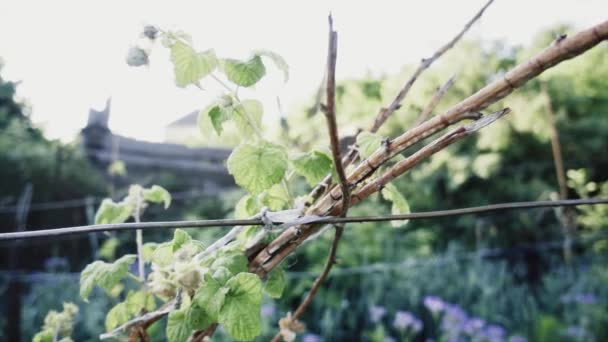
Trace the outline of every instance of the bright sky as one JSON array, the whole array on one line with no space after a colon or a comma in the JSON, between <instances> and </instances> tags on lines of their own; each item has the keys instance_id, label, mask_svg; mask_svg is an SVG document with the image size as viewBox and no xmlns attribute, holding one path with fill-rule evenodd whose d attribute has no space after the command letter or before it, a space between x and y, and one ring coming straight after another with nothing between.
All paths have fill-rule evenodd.
<instances>
[{"instance_id":1,"label":"bright sky","mask_svg":"<svg viewBox=\"0 0 608 342\"><path fill-rule=\"evenodd\" d=\"M89 108L102 108L106 98L112 96L110 128L119 134L161 142L167 124L190 112L211 102L220 89L206 83L207 93L194 88L175 88L167 51L159 47L153 51L150 68L129 68L125 62L126 51L136 43L143 24L153 24L169 29L181 29L193 35L195 46L201 50L214 47L219 56L245 58L250 50L262 48L272 50L282 55L290 65L291 79L284 85L279 73L271 69L270 76L256 86L255 96L262 99L269 117L276 117L275 96L280 96L285 109L310 96L318 85L323 74L327 45L327 15L331 10L339 36L337 79L398 71L402 65L426 57L455 34L486 0L316 1L206 1L139 1L109 0L99 1L63 0L45 1L23 0L3 0L0 22L0 55L6 63L2 73L5 79L21 82L18 95L31 103L33 120L44 128L48 137L71 141L85 124ZM469 38L502 39L512 44L527 44L534 32L556 23L568 23L584 28L605 20L608 7L607 0L496 0L481 20L468 34Z\"/></svg>"}]
</instances>

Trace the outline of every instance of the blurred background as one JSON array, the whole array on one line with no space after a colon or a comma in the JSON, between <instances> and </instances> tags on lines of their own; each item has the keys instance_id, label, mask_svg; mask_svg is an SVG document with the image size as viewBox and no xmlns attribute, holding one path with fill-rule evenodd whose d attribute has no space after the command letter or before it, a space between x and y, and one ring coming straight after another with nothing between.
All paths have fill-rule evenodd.
<instances>
[{"instance_id":1,"label":"blurred background","mask_svg":"<svg viewBox=\"0 0 608 342\"><path fill-rule=\"evenodd\" d=\"M214 47L227 56L237 56L252 49L267 48L283 55L292 69L291 81L283 85L280 73L272 74L248 94L264 100L266 133L297 152L328 144L324 117L315 107L315 94L322 79L326 46L326 14L332 9L339 33L337 108L340 133L346 137L369 127L376 112L390 102L422 58L426 57L453 36L482 5L482 1L397 3L385 0L370 7L339 2L291 6L272 2L261 8L239 2L201 8L187 1L165 6L140 2L84 5L66 1L45 5L14 1L6 6L0 26L0 233L91 224L102 198L123 198L130 184L161 185L174 195L170 209L149 208L143 221L204 219L232 217L235 202L243 195L225 169L225 160L239 139L229 127L220 141L214 133L198 128L197 115L220 91L209 84L206 92L175 88L167 55L159 50L152 53L150 68L128 69L123 59L145 23L184 28L200 47ZM607 206L595 206L566 210L549 208L410 222L398 228L382 223L348 224L338 254L339 262L303 318L307 331L297 338L304 341L608 341ZM514 113L470 138L440 152L394 183L406 197L413 212L456 208L504 202L608 196L608 120L608 46L604 44L549 71L488 110L510 107ZM497 1L467 36L419 79L402 105L379 132L390 138L411 127L438 87L454 75L455 81L435 112L441 112L548 45L560 34L572 33L602 21L608 7L601 1ZM106 311L121 299L98 293L86 305L78 297L78 273L94 259L112 260L136 249L131 232L0 243L0 340L31 340L49 310L58 309L69 300L80 306L73 340L94 342L103 331ZM264 341L275 335L278 319L297 306L322 268L332 236L327 234L306 245L287 260L288 292L277 302L266 297L263 305ZM390 214L390 204L376 195L352 209L350 215ZM208 242L222 234L221 229L192 230L188 233ZM165 241L173 234L169 230L146 233L145 241ZM153 325L154 340L163 340L163 322ZM50 15L32 14L31 6L49 6ZM293 186L299 195L308 191L308 185L301 179Z\"/></svg>"}]
</instances>

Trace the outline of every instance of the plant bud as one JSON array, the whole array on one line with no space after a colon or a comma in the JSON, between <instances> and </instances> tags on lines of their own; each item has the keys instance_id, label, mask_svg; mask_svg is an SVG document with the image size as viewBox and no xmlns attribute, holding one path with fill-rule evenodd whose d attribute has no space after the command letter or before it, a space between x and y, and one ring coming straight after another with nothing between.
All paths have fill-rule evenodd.
<instances>
[{"instance_id":1,"label":"plant bud","mask_svg":"<svg viewBox=\"0 0 608 342\"><path fill-rule=\"evenodd\" d=\"M138 47L131 47L128 52L126 59L127 64L130 66L138 67L139 66L147 65L149 62L148 54L142 49Z\"/></svg>"},{"instance_id":2,"label":"plant bud","mask_svg":"<svg viewBox=\"0 0 608 342\"><path fill-rule=\"evenodd\" d=\"M218 100L218 104L221 108L225 108L229 107L233 105L233 100L231 96L229 95L222 95Z\"/></svg>"},{"instance_id":3,"label":"plant bud","mask_svg":"<svg viewBox=\"0 0 608 342\"><path fill-rule=\"evenodd\" d=\"M144 28L143 32L143 36L144 36L152 40L155 40L157 37L158 33L158 29L154 26L150 25L146 25Z\"/></svg>"}]
</instances>

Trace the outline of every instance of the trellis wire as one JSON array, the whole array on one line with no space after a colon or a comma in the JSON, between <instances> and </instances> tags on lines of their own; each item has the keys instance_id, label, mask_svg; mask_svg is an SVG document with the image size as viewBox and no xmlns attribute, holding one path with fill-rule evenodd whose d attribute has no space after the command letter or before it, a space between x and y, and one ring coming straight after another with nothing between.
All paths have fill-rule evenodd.
<instances>
[{"instance_id":1,"label":"trellis wire","mask_svg":"<svg viewBox=\"0 0 608 342\"><path fill-rule=\"evenodd\" d=\"M135 223L105 224L51 229L5 233L0 234L0 241L6 241L22 239L45 238L68 235L90 233L104 231L120 231L141 229L145 230L158 229L191 228L229 227L238 225L247 226L264 226L265 222L259 218L251 219L225 219L203 220ZM443 217L457 216L504 210L527 209L545 207L560 207L604 204L608 204L608 198L590 198L588 199L545 201L514 202L456 209L422 212L398 215L363 216L343 217L328 217L315 221L315 224L333 224L392 221L427 219ZM280 225L287 222L274 221L273 224Z\"/></svg>"},{"instance_id":2,"label":"trellis wire","mask_svg":"<svg viewBox=\"0 0 608 342\"><path fill-rule=\"evenodd\" d=\"M516 250L526 250L541 251L562 248L563 240L551 240L533 243L521 244L506 248L483 248L468 252L450 253L443 253L442 255L433 257L416 257L404 259L396 262L385 262L371 263L366 265L337 268L330 273L328 277L336 277L349 276L361 274L367 274L371 272L384 272L396 270L401 268L408 269L415 267L435 266L447 262L491 257ZM68 280L70 281L79 279L81 273L75 272L63 272L59 273L49 272L33 272L29 273L18 271L0 271L0 278L16 279L23 282L34 282ZM587 236L580 236L574 239L573 242L582 243L591 243L603 240L608 238L608 233L600 233ZM285 276L295 279L316 277L317 273L304 271L288 271Z\"/></svg>"}]
</instances>

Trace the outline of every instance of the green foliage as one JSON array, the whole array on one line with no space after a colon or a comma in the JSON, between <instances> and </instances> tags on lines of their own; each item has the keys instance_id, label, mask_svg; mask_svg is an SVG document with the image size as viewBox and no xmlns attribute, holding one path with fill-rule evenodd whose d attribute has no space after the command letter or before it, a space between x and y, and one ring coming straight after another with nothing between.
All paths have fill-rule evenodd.
<instances>
[{"instance_id":1,"label":"green foliage","mask_svg":"<svg viewBox=\"0 0 608 342\"><path fill-rule=\"evenodd\" d=\"M288 190L284 184L276 184L269 189L265 191L259 196L262 204L268 208L273 211L278 211L283 209L288 206L292 201L291 196ZM259 212L259 209L255 212Z\"/></svg>"},{"instance_id":2,"label":"green foliage","mask_svg":"<svg viewBox=\"0 0 608 342\"><path fill-rule=\"evenodd\" d=\"M261 58L259 55L253 55L248 61L241 61L234 59L224 59L220 60L220 68L229 80L235 84L245 87L249 87L257 83L265 74L266 70Z\"/></svg>"},{"instance_id":3,"label":"green foliage","mask_svg":"<svg viewBox=\"0 0 608 342\"><path fill-rule=\"evenodd\" d=\"M264 292L268 294L271 298L279 298L281 297L286 286L286 279L285 272L282 268L278 267L271 271L264 285Z\"/></svg>"},{"instance_id":4,"label":"green foliage","mask_svg":"<svg viewBox=\"0 0 608 342\"><path fill-rule=\"evenodd\" d=\"M33 342L46 342L61 341L65 342L72 341L70 337L73 329L75 318L79 311L77 306L72 303L63 303L63 312L58 312L53 310L49 311L44 320L44 324L41 331L33 337Z\"/></svg>"},{"instance_id":5,"label":"green foliage","mask_svg":"<svg viewBox=\"0 0 608 342\"><path fill-rule=\"evenodd\" d=\"M300 154L292 158L291 161L295 171L306 178L306 180L312 187L324 179L327 174L331 173L333 166L333 162L331 156L326 152L319 150L314 150L308 153Z\"/></svg>"},{"instance_id":6,"label":"green foliage","mask_svg":"<svg viewBox=\"0 0 608 342\"><path fill-rule=\"evenodd\" d=\"M180 310L176 310L169 313L168 317L166 330L167 338L168 342L183 342L187 341L191 333L192 328L186 320L186 316L187 310L182 309Z\"/></svg>"},{"instance_id":7,"label":"green foliage","mask_svg":"<svg viewBox=\"0 0 608 342\"><path fill-rule=\"evenodd\" d=\"M190 84L195 84L214 70L218 63L217 59L213 50L209 50L199 53L198 53L189 45L181 41L176 41L171 47L171 60L174 66L175 79L176 83L179 87L184 87Z\"/></svg>"},{"instance_id":8,"label":"green foliage","mask_svg":"<svg viewBox=\"0 0 608 342\"><path fill-rule=\"evenodd\" d=\"M257 50L253 52L255 55L267 58L269 58L279 70L283 73L285 82L289 81L289 68L287 62L278 54L274 52L267 50Z\"/></svg>"},{"instance_id":9,"label":"green foliage","mask_svg":"<svg viewBox=\"0 0 608 342\"><path fill-rule=\"evenodd\" d=\"M227 281L226 286L229 290L219 315L219 322L224 326L227 331L235 340L242 341L251 340L261 333L261 329L260 308L262 299L262 287L260 279L257 275L249 273L240 273Z\"/></svg>"},{"instance_id":10,"label":"green foliage","mask_svg":"<svg viewBox=\"0 0 608 342\"><path fill-rule=\"evenodd\" d=\"M141 215L144 200L153 203L163 203L165 208L168 208L171 202L171 196L168 191L158 185L154 185L148 189L143 188L138 185L132 185L129 190L129 194L120 202L116 203L110 199L104 199L101 204L95 216L95 224L107 224L122 223L126 221L132 216L137 215Z\"/></svg>"},{"instance_id":11,"label":"green foliage","mask_svg":"<svg viewBox=\"0 0 608 342\"><path fill-rule=\"evenodd\" d=\"M220 310L223 305L228 289L223 286L216 278L208 274L205 274L203 286L201 286L194 296L193 301L201 308L203 308L205 315L209 317L212 322L216 322L219 317Z\"/></svg>"},{"instance_id":12,"label":"green foliage","mask_svg":"<svg viewBox=\"0 0 608 342\"><path fill-rule=\"evenodd\" d=\"M238 130L242 134L245 139L258 135L261 131L263 111L262 103L256 100L248 99L243 101L235 108L234 115L234 120Z\"/></svg>"},{"instance_id":13,"label":"green foliage","mask_svg":"<svg viewBox=\"0 0 608 342\"><path fill-rule=\"evenodd\" d=\"M588 172L584 169L579 169L575 170L568 170L567 175L568 179L567 184L572 189L582 198L599 197L603 198L608 197L608 181L600 182L600 183L589 180ZM583 206L578 208L579 212L577 216L577 221L582 227L597 230L602 229L608 226L608 208L605 206Z\"/></svg>"},{"instance_id":14,"label":"green foliage","mask_svg":"<svg viewBox=\"0 0 608 342\"><path fill-rule=\"evenodd\" d=\"M235 207L235 218L239 219L243 219L248 218L258 213L261 207L261 203L258 201L257 197L250 195L245 195L238 201Z\"/></svg>"},{"instance_id":15,"label":"green foliage","mask_svg":"<svg viewBox=\"0 0 608 342\"><path fill-rule=\"evenodd\" d=\"M211 265L211 269L216 269L220 267L224 267L233 274L237 274L241 272L245 272L247 270L248 262L247 258L239 252L233 252L217 256Z\"/></svg>"},{"instance_id":16,"label":"green foliage","mask_svg":"<svg viewBox=\"0 0 608 342\"><path fill-rule=\"evenodd\" d=\"M112 263L108 263L101 261L96 261L90 264L82 271L80 279L80 297L86 300L94 287L97 286L109 291L123 279L129 272L129 267L136 259L136 255L125 255Z\"/></svg>"},{"instance_id":17,"label":"green foliage","mask_svg":"<svg viewBox=\"0 0 608 342\"><path fill-rule=\"evenodd\" d=\"M135 208L133 204L129 203L116 203L109 199L104 199L101 204L95 216L95 224L109 224L122 223L128 220L132 215Z\"/></svg>"},{"instance_id":18,"label":"green foliage","mask_svg":"<svg viewBox=\"0 0 608 342\"><path fill-rule=\"evenodd\" d=\"M359 154L364 158L368 158L376 150L381 146L383 138L379 135L374 133L364 131L360 133L357 137L357 141L356 142L359 149Z\"/></svg>"},{"instance_id":19,"label":"green foliage","mask_svg":"<svg viewBox=\"0 0 608 342\"><path fill-rule=\"evenodd\" d=\"M154 203L163 203L166 210L171 204L171 196L169 192L164 188L154 184L151 188L142 190L143 199L149 202Z\"/></svg>"},{"instance_id":20,"label":"green foliage","mask_svg":"<svg viewBox=\"0 0 608 342\"><path fill-rule=\"evenodd\" d=\"M393 215L406 214L410 213L410 208L408 203L405 198L394 185L389 183L382 189L381 193L384 198L385 199L392 202L392 207L391 212ZM392 221L391 224L395 227L399 227L407 224L408 220L402 221Z\"/></svg>"},{"instance_id":21,"label":"green foliage","mask_svg":"<svg viewBox=\"0 0 608 342\"><path fill-rule=\"evenodd\" d=\"M243 187L253 194L258 194L276 184L282 180L287 169L287 153L283 147L267 142L263 141L256 144L245 143L237 147L230 156L227 162L228 170L235 178L236 183Z\"/></svg>"}]
</instances>

